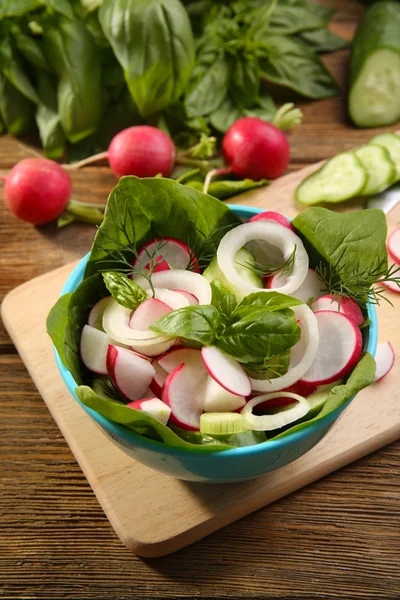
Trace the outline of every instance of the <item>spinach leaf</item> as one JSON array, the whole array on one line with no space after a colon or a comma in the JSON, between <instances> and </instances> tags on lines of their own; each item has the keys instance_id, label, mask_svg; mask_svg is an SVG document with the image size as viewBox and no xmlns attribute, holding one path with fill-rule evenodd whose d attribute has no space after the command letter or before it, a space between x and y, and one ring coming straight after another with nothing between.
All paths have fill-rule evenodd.
<instances>
[{"instance_id":1,"label":"spinach leaf","mask_svg":"<svg viewBox=\"0 0 400 600\"><path fill-rule=\"evenodd\" d=\"M310 423L316 422L325 416L331 413L349 400L360 391L373 383L375 375L376 364L374 358L367 352L356 366L345 384L336 386L328 393L325 403L320 413L312 419L293 426L271 439L278 439L286 436L290 434L308 427Z\"/></svg>"},{"instance_id":2,"label":"spinach leaf","mask_svg":"<svg viewBox=\"0 0 400 600\"><path fill-rule=\"evenodd\" d=\"M234 122L243 116L243 110L234 103L229 95L227 95L221 104L209 115L209 119L212 126L217 130L223 133L225 133Z\"/></svg>"},{"instance_id":3,"label":"spinach leaf","mask_svg":"<svg viewBox=\"0 0 400 600\"><path fill-rule=\"evenodd\" d=\"M230 73L230 66L222 50L217 55L212 65L206 69L202 77L197 80L195 84L190 86L189 94L186 96L185 103L186 110L189 117L203 116L213 112L221 105L228 92Z\"/></svg>"},{"instance_id":4,"label":"spinach leaf","mask_svg":"<svg viewBox=\"0 0 400 600\"><path fill-rule=\"evenodd\" d=\"M211 281L212 297L211 304L217 309L219 313L221 318L225 321L229 321L234 310L237 304L236 299L233 293L225 286L218 280Z\"/></svg>"},{"instance_id":5,"label":"spinach leaf","mask_svg":"<svg viewBox=\"0 0 400 600\"><path fill-rule=\"evenodd\" d=\"M67 293L60 297L50 311L47 317L46 324L47 333L49 334L63 364L70 370L71 365L69 361L68 356L65 351L65 335L68 324L68 307L73 293Z\"/></svg>"},{"instance_id":6,"label":"spinach leaf","mask_svg":"<svg viewBox=\"0 0 400 600\"><path fill-rule=\"evenodd\" d=\"M41 0L6 0L5 2L3 1L0 7L0 18L7 17L17 17L32 11L41 6L42 3Z\"/></svg>"},{"instance_id":7,"label":"spinach leaf","mask_svg":"<svg viewBox=\"0 0 400 600\"><path fill-rule=\"evenodd\" d=\"M277 292L272 291L267 293L263 292L257 292L247 295L236 308L233 313L233 318L241 318L241 315L244 315L248 313L248 307L267 307L271 311L279 311L286 308L289 308L303 304L303 302L293 297Z\"/></svg>"},{"instance_id":8,"label":"spinach leaf","mask_svg":"<svg viewBox=\"0 0 400 600\"><path fill-rule=\"evenodd\" d=\"M0 43L0 68L5 76L15 88L29 100L35 103L39 102L38 96L31 82L26 74L18 57L8 38L4 37Z\"/></svg>"},{"instance_id":9,"label":"spinach leaf","mask_svg":"<svg viewBox=\"0 0 400 600\"><path fill-rule=\"evenodd\" d=\"M75 143L93 133L97 127L101 110L101 96L100 63L98 52L93 39L81 21L69 19L56 13L49 21L44 31L44 41L45 49L51 63L59 78L58 95L58 108L62 126L69 141Z\"/></svg>"},{"instance_id":10,"label":"spinach leaf","mask_svg":"<svg viewBox=\"0 0 400 600\"><path fill-rule=\"evenodd\" d=\"M85 386L81 386L76 389L76 393L80 401L86 406L96 411L114 422L122 425L135 433L156 441L164 443L171 447L182 448L199 452L213 452L232 448L233 446L210 437L209 439L204 438L199 444L198 438L195 443L186 440L179 436L170 428L144 412L133 409L107 398L101 397L94 392L90 387Z\"/></svg>"},{"instance_id":11,"label":"spinach leaf","mask_svg":"<svg viewBox=\"0 0 400 600\"><path fill-rule=\"evenodd\" d=\"M16 136L28 134L35 128L34 109L34 105L11 84L7 78L3 76L0 71L0 115L6 127L8 132Z\"/></svg>"},{"instance_id":12,"label":"spinach leaf","mask_svg":"<svg viewBox=\"0 0 400 600\"><path fill-rule=\"evenodd\" d=\"M268 81L289 88L310 99L321 99L336 95L340 91L335 81L318 56L312 49L293 37L283 36L268 36L263 36L263 55L260 59L260 67L263 77Z\"/></svg>"},{"instance_id":13,"label":"spinach leaf","mask_svg":"<svg viewBox=\"0 0 400 600\"><path fill-rule=\"evenodd\" d=\"M208 435L195 431L184 430L174 426L169 427L182 439L193 444L201 446L215 444L226 444L232 447L243 447L265 442L267 438L263 431L256 431L250 430L235 434Z\"/></svg>"},{"instance_id":14,"label":"spinach leaf","mask_svg":"<svg viewBox=\"0 0 400 600\"><path fill-rule=\"evenodd\" d=\"M338 36L327 28L321 28L319 29L301 31L298 35L299 39L305 43L317 53L332 52L348 47L350 42Z\"/></svg>"},{"instance_id":15,"label":"spinach leaf","mask_svg":"<svg viewBox=\"0 0 400 600\"><path fill-rule=\"evenodd\" d=\"M210 183L208 190L208 194L221 200L227 199L255 188L261 187L270 184L269 180L263 180L255 181L250 179L236 180L215 180ZM202 191L204 186L204 182L195 180L190 180L184 183L185 185L196 190Z\"/></svg>"},{"instance_id":16,"label":"spinach leaf","mask_svg":"<svg viewBox=\"0 0 400 600\"><path fill-rule=\"evenodd\" d=\"M54 159L59 158L63 155L66 142L66 138L62 128L57 103L57 80L49 72L38 70L36 78L37 88L40 103L37 108L36 113L36 121L39 131L41 140L44 150L44 156Z\"/></svg>"},{"instance_id":17,"label":"spinach leaf","mask_svg":"<svg viewBox=\"0 0 400 600\"><path fill-rule=\"evenodd\" d=\"M110 271L103 273L103 278L107 288L115 300L121 305L129 309L135 310L138 306L148 298L148 294L144 290L128 277L122 273Z\"/></svg>"},{"instance_id":18,"label":"spinach leaf","mask_svg":"<svg viewBox=\"0 0 400 600\"><path fill-rule=\"evenodd\" d=\"M296 322L294 313L289 309L284 309L280 311L271 311L268 307L262 306L257 307L248 306L245 311L244 306L239 319L226 328L221 338L217 340L216 345L223 351L229 354L241 363L257 363L262 362L267 358L286 351L298 342L300 338L300 329Z\"/></svg>"},{"instance_id":19,"label":"spinach leaf","mask_svg":"<svg viewBox=\"0 0 400 600\"><path fill-rule=\"evenodd\" d=\"M100 22L104 32L112 47L117 58L124 70L126 79L130 92L143 116L151 115L163 109L178 99L185 89L194 65L194 43L188 15L179 0L103 0L99 14Z\"/></svg>"},{"instance_id":20,"label":"spinach leaf","mask_svg":"<svg viewBox=\"0 0 400 600\"><path fill-rule=\"evenodd\" d=\"M98 271L112 270L116 268L115 257L116 252L122 253L131 265L133 255L131 247L136 246L138 250L145 242L155 238L174 237L188 244L199 260L203 257L199 256L206 245L206 241L213 243L215 249L228 229L241 223L240 219L226 206L212 197L191 189L172 180L157 178L140 179L135 177L122 177L110 195L103 222L96 235L85 273L86 277ZM202 259L206 263L206 256Z\"/></svg>"},{"instance_id":21,"label":"spinach leaf","mask_svg":"<svg viewBox=\"0 0 400 600\"><path fill-rule=\"evenodd\" d=\"M205 345L212 345L217 335L222 332L222 327L220 314L216 307L211 305L199 305L195 306L190 306L179 309L165 315L156 321L149 329L173 337L179 337L188 342L196 342Z\"/></svg>"}]
</instances>

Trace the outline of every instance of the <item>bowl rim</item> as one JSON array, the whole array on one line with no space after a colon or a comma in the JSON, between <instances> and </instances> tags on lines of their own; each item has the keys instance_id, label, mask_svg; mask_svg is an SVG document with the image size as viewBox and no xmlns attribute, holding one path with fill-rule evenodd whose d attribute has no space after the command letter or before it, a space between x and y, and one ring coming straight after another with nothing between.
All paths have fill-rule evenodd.
<instances>
[{"instance_id":1,"label":"bowl rim","mask_svg":"<svg viewBox=\"0 0 400 600\"><path fill-rule=\"evenodd\" d=\"M159 453L181 458L189 457L200 460L212 457L213 461L231 457L252 456L279 449L283 449L321 431L335 420L353 400L355 396L326 416L312 423L307 427L276 440L267 440L261 443L244 447L212 451L205 453L199 449L188 449L175 447L141 436L84 405L79 399L75 392L77 385L72 375L63 364L56 349L53 345L56 362L61 375L69 391L81 407L113 438L121 439L137 447ZM88 252L80 261L69 276L62 289L60 296L75 290L82 279L89 256ZM369 336L366 351L375 356L378 340L378 325L375 305L367 304L368 316L371 321L369 328ZM247 206L226 204L240 217L245 218L264 212L266 210Z\"/></svg>"}]
</instances>

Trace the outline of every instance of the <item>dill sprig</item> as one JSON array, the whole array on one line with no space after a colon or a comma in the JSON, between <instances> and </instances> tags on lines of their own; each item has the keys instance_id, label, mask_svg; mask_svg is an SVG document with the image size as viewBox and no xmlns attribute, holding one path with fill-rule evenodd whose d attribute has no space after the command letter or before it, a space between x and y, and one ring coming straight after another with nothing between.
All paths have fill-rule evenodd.
<instances>
[{"instance_id":1,"label":"dill sprig","mask_svg":"<svg viewBox=\"0 0 400 600\"><path fill-rule=\"evenodd\" d=\"M388 267L386 257L383 260L375 259L369 265L361 266L359 262L351 266L345 257L345 253L346 249L344 249L340 256L334 263L327 265L321 262L316 268L315 271L318 278L325 287L323 291L332 294L339 303L341 299L346 297L354 299L359 304L364 306L367 302L378 306L382 299L392 305L391 301L385 296L387 289L383 284L386 283L395 283L400 289L400 266L392 265Z\"/></svg>"},{"instance_id":2,"label":"dill sprig","mask_svg":"<svg viewBox=\"0 0 400 600\"><path fill-rule=\"evenodd\" d=\"M257 262L236 263L239 265L247 268L257 273L261 277L269 277L279 272L279 276L288 276L292 274L294 267L297 246L295 245L293 250L291 254L286 261L280 265L274 265L261 263L256 261Z\"/></svg>"},{"instance_id":3,"label":"dill sprig","mask_svg":"<svg viewBox=\"0 0 400 600\"><path fill-rule=\"evenodd\" d=\"M205 269L216 254L220 240L219 236L216 240L216 236L232 228L232 224L228 224L220 227L214 230L209 234L205 234L197 225L193 224L196 233L189 232L187 244L189 255L189 260L185 270L195 271L194 270L199 268L201 272ZM199 237L199 233L202 238L200 242L195 241ZM193 235L195 235L195 239L193 239Z\"/></svg>"},{"instance_id":4,"label":"dill sprig","mask_svg":"<svg viewBox=\"0 0 400 600\"><path fill-rule=\"evenodd\" d=\"M98 380L98 383L103 390L105 394L114 400L122 404L127 404L128 400L124 397L118 389L115 384L109 377L104 380Z\"/></svg>"}]
</instances>

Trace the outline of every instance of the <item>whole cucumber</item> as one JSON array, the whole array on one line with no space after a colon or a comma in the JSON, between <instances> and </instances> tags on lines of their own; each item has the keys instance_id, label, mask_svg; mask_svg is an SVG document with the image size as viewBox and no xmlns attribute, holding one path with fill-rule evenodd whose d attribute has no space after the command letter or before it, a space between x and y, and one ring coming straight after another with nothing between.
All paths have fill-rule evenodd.
<instances>
[{"instance_id":1,"label":"whole cucumber","mask_svg":"<svg viewBox=\"0 0 400 600\"><path fill-rule=\"evenodd\" d=\"M350 91L348 101L349 114L353 122L361 128L375 127L393 124L400 118L400 3L395 1L382 1L374 4L367 10L358 28L353 42L350 63Z\"/></svg>"}]
</instances>

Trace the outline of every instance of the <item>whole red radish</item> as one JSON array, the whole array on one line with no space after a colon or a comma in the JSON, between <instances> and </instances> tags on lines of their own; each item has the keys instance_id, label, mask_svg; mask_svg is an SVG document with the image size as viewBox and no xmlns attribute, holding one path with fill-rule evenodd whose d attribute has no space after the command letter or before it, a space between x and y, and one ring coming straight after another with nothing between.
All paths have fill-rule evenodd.
<instances>
[{"instance_id":1,"label":"whole red radish","mask_svg":"<svg viewBox=\"0 0 400 600\"><path fill-rule=\"evenodd\" d=\"M270 123L256 117L244 117L237 120L228 130L223 139L222 148L225 161L230 166L230 172L242 178L249 178L254 180L267 179L274 179L283 174L287 167L290 157L290 147L286 137L280 129Z\"/></svg>"},{"instance_id":2,"label":"whole red radish","mask_svg":"<svg viewBox=\"0 0 400 600\"><path fill-rule=\"evenodd\" d=\"M5 178L4 194L7 206L13 214L19 218L36 225L47 223L57 218L63 211L68 203L72 188L70 177L62 167L52 160L41 158L28 158L17 163Z\"/></svg>"},{"instance_id":3,"label":"whole red radish","mask_svg":"<svg viewBox=\"0 0 400 600\"><path fill-rule=\"evenodd\" d=\"M172 171L176 154L176 149L170 137L163 131L154 127L144 125L131 127L120 132L113 138L108 149L108 158L111 168L117 176L130 175L134 175L138 177L153 177L160 173L165 177L169 177Z\"/></svg>"}]
</instances>

